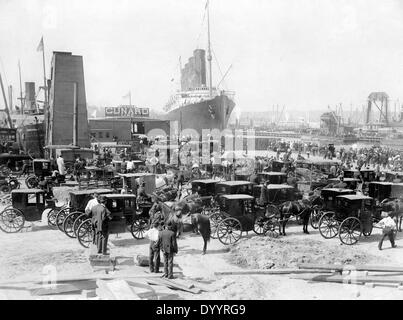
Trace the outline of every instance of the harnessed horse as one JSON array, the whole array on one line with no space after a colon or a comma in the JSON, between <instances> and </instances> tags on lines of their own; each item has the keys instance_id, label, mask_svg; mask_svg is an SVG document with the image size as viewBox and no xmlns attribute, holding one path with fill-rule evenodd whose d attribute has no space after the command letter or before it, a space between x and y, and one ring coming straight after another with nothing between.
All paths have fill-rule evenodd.
<instances>
[{"instance_id":1,"label":"harnessed horse","mask_svg":"<svg viewBox=\"0 0 403 320\"><path fill-rule=\"evenodd\" d=\"M307 199L291 201L287 201L283 203L278 206L280 222L280 235L286 235L285 228L291 216L299 217L303 223L303 231L305 234L309 234L308 229L309 219L314 206L321 204L321 198L317 196L313 196Z\"/></svg>"}]
</instances>

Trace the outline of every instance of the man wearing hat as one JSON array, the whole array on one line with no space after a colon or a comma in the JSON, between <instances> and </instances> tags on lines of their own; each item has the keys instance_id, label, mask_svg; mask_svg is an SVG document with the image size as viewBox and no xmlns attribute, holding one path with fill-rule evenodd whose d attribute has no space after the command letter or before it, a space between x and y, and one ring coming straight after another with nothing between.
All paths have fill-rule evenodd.
<instances>
[{"instance_id":1,"label":"man wearing hat","mask_svg":"<svg viewBox=\"0 0 403 320\"><path fill-rule=\"evenodd\" d=\"M97 253L105 255L107 254L107 247L109 232L109 221L113 219L111 213L105 206L106 202L106 198L103 196L99 196L99 204L95 205L91 210L92 216L91 221L92 227L94 234L93 242L97 247Z\"/></svg>"},{"instance_id":2,"label":"man wearing hat","mask_svg":"<svg viewBox=\"0 0 403 320\"><path fill-rule=\"evenodd\" d=\"M167 229L160 232L159 238L157 242L157 246L163 251L164 259L164 275L161 277L165 277L169 279L173 279L173 261L174 255L178 253L178 249L175 232L173 230L173 223L169 221L167 225Z\"/></svg>"},{"instance_id":3,"label":"man wearing hat","mask_svg":"<svg viewBox=\"0 0 403 320\"><path fill-rule=\"evenodd\" d=\"M384 211L383 210L381 214L382 220L378 222L377 226L381 227L382 228L382 232L383 234L378 245L379 250L382 250L382 245L385 238L388 237L391 243L392 248L398 247L395 243L395 239L396 224L394 220L390 217L390 213Z\"/></svg>"}]
</instances>

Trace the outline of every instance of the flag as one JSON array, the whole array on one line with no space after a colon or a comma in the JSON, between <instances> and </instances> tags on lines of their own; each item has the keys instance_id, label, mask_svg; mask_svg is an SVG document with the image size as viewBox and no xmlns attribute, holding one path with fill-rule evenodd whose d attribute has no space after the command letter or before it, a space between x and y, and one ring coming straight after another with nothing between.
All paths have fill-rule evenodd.
<instances>
[{"instance_id":1,"label":"flag","mask_svg":"<svg viewBox=\"0 0 403 320\"><path fill-rule=\"evenodd\" d=\"M94 110L91 115L93 117L91 118L96 118L97 112L97 110Z\"/></svg>"},{"instance_id":2,"label":"flag","mask_svg":"<svg viewBox=\"0 0 403 320\"><path fill-rule=\"evenodd\" d=\"M121 98L129 98L131 94L130 90L126 95Z\"/></svg>"},{"instance_id":3,"label":"flag","mask_svg":"<svg viewBox=\"0 0 403 320\"><path fill-rule=\"evenodd\" d=\"M37 51L43 51L44 49L43 37L42 37L39 44L37 48Z\"/></svg>"}]
</instances>

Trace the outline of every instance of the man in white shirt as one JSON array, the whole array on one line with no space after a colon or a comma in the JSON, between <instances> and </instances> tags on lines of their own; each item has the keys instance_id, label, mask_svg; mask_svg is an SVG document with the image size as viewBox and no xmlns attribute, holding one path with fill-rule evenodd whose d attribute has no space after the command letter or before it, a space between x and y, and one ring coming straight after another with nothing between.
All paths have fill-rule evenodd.
<instances>
[{"instance_id":1,"label":"man in white shirt","mask_svg":"<svg viewBox=\"0 0 403 320\"><path fill-rule=\"evenodd\" d=\"M127 172L129 173L133 172L134 168L134 164L133 160L129 159L131 160L127 161Z\"/></svg>"},{"instance_id":2,"label":"man in white shirt","mask_svg":"<svg viewBox=\"0 0 403 320\"><path fill-rule=\"evenodd\" d=\"M64 160L62 156L60 154L57 159L57 165L59 173L59 174L64 176L65 174L65 169Z\"/></svg>"},{"instance_id":3,"label":"man in white shirt","mask_svg":"<svg viewBox=\"0 0 403 320\"><path fill-rule=\"evenodd\" d=\"M159 273L160 261L160 248L158 244L159 236L160 231L158 230L159 224L158 222L154 222L152 228L145 232L145 237L149 238L150 240L149 253L149 269L151 273Z\"/></svg>"},{"instance_id":4,"label":"man in white shirt","mask_svg":"<svg viewBox=\"0 0 403 320\"><path fill-rule=\"evenodd\" d=\"M381 227L382 228L382 232L383 234L378 245L379 250L382 250L382 245L385 238L388 237L391 243L392 248L398 247L396 246L394 236L395 238L396 222L390 217L390 213L389 215L388 212L383 211L381 215L382 219L382 220L378 222L377 226Z\"/></svg>"},{"instance_id":5,"label":"man in white shirt","mask_svg":"<svg viewBox=\"0 0 403 320\"><path fill-rule=\"evenodd\" d=\"M89 200L86 206L85 210L85 214L89 215L91 212L92 208L99 204L98 197L99 199L99 194L95 192L93 195L93 199Z\"/></svg>"}]
</instances>

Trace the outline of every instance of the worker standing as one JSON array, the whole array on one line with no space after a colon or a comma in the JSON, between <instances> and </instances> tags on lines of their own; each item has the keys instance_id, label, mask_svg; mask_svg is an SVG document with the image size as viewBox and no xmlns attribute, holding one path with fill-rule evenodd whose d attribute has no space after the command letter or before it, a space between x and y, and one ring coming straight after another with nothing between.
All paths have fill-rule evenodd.
<instances>
[{"instance_id":1,"label":"worker standing","mask_svg":"<svg viewBox=\"0 0 403 320\"><path fill-rule=\"evenodd\" d=\"M173 279L173 263L174 255L178 253L178 248L176 239L176 235L173 230L173 226L172 222L168 222L167 229L161 231L157 244L159 248L163 251L164 259L164 275L161 277L165 277L169 279Z\"/></svg>"},{"instance_id":2,"label":"worker standing","mask_svg":"<svg viewBox=\"0 0 403 320\"><path fill-rule=\"evenodd\" d=\"M91 210L92 216L91 221L93 232L94 232L93 237L93 242L97 247L97 253L100 254L106 255L108 254L107 250L107 246L109 234L109 221L112 220L111 212L105 207L106 199L103 195L99 199L99 204L95 205Z\"/></svg>"}]
</instances>

